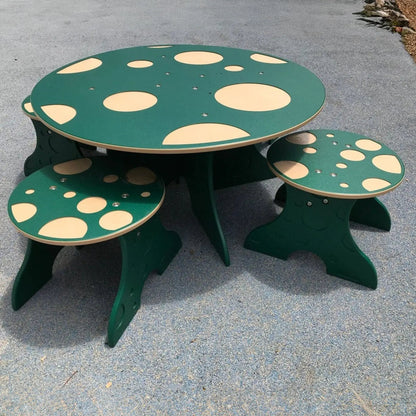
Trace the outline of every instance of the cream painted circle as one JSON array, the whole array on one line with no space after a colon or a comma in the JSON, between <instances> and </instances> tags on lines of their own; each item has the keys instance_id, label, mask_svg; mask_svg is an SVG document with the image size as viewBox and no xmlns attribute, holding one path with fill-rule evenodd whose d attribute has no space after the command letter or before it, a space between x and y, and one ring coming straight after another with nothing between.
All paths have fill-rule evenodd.
<instances>
[{"instance_id":1,"label":"cream painted circle","mask_svg":"<svg viewBox=\"0 0 416 416\"><path fill-rule=\"evenodd\" d=\"M293 161L289 161L283 160L285 161L279 161L274 163L275 168L283 174L289 178L294 180L296 179L300 179L307 176L309 174L309 170L304 164L297 162Z\"/></svg>"},{"instance_id":2,"label":"cream painted circle","mask_svg":"<svg viewBox=\"0 0 416 416\"><path fill-rule=\"evenodd\" d=\"M196 65L204 65L217 63L223 60L222 55L213 52L203 51L191 51L187 52L183 52L178 54L173 57L178 62L185 64Z\"/></svg>"},{"instance_id":3,"label":"cream painted circle","mask_svg":"<svg viewBox=\"0 0 416 416\"><path fill-rule=\"evenodd\" d=\"M53 166L53 169L56 173L64 175L71 175L78 174L84 172L90 168L93 162L88 158L84 158L82 159L77 159L70 161L61 163Z\"/></svg>"},{"instance_id":4,"label":"cream painted circle","mask_svg":"<svg viewBox=\"0 0 416 416\"><path fill-rule=\"evenodd\" d=\"M343 163L337 163L336 166L337 167L341 169L343 169L347 168L347 165Z\"/></svg>"},{"instance_id":5,"label":"cream painted circle","mask_svg":"<svg viewBox=\"0 0 416 416\"><path fill-rule=\"evenodd\" d=\"M241 84L235 84L224 87L218 90L215 94L215 99L221 104L227 107L244 111L252 111L256 112L264 111L268 111L280 109L288 105L291 100L290 95L281 89L270 85L253 83L245 83Z\"/></svg>"},{"instance_id":6,"label":"cream painted circle","mask_svg":"<svg viewBox=\"0 0 416 416\"><path fill-rule=\"evenodd\" d=\"M380 150L382 146L378 143L372 140L368 139L360 139L355 142L355 144L358 148L369 151L375 151Z\"/></svg>"},{"instance_id":7,"label":"cream painted circle","mask_svg":"<svg viewBox=\"0 0 416 416\"><path fill-rule=\"evenodd\" d=\"M77 114L76 109L72 107L67 105L59 104L54 104L48 105L41 106L42 111L50 118L59 124L64 124L68 122L74 118Z\"/></svg>"},{"instance_id":8,"label":"cream painted circle","mask_svg":"<svg viewBox=\"0 0 416 416\"><path fill-rule=\"evenodd\" d=\"M131 112L144 110L149 108L153 106L157 103L157 97L152 94L146 92L140 91L126 91L124 92L120 92L109 96L103 101L103 105L110 110L114 111L123 112Z\"/></svg>"},{"instance_id":9,"label":"cream painted circle","mask_svg":"<svg viewBox=\"0 0 416 416\"><path fill-rule=\"evenodd\" d=\"M373 165L377 167L377 168L386 172L399 174L403 171L402 170L400 163L396 156L392 155L377 155L379 156L375 156L372 160Z\"/></svg>"},{"instance_id":10,"label":"cream painted circle","mask_svg":"<svg viewBox=\"0 0 416 416\"><path fill-rule=\"evenodd\" d=\"M286 61L273 57L270 56L257 53L250 55L250 57L251 59L258 62L272 64L283 64L287 63Z\"/></svg>"},{"instance_id":11,"label":"cream painted circle","mask_svg":"<svg viewBox=\"0 0 416 416\"><path fill-rule=\"evenodd\" d=\"M363 179L362 184L363 188L370 192L379 190L391 185L391 183L383 179L377 178L368 178L364 180Z\"/></svg>"},{"instance_id":12,"label":"cream painted circle","mask_svg":"<svg viewBox=\"0 0 416 416\"><path fill-rule=\"evenodd\" d=\"M317 149L312 147L307 147L303 148L303 151L308 154L315 154L317 151Z\"/></svg>"},{"instance_id":13,"label":"cream painted circle","mask_svg":"<svg viewBox=\"0 0 416 416\"><path fill-rule=\"evenodd\" d=\"M344 188L348 188L350 186L346 183L340 183L340 187Z\"/></svg>"},{"instance_id":14,"label":"cream painted circle","mask_svg":"<svg viewBox=\"0 0 416 416\"><path fill-rule=\"evenodd\" d=\"M98 212L102 210L106 207L107 203L107 202L104 198L98 197L87 197L79 202L77 205L77 210L82 213L89 214Z\"/></svg>"},{"instance_id":15,"label":"cream painted circle","mask_svg":"<svg viewBox=\"0 0 416 416\"><path fill-rule=\"evenodd\" d=\"M146 198L150 196L151 194L150 192L146 191L144 192L142 192L141 195L142 197Z\"/></svg>"},{"instance_id":16,"label":"cream painted circle","mask_svg":"<svg viewBox=\"0 0 416 416\"><path fill-rule=\"evenodd\" d=\"M144 60L135 60L137 61L132 61L127 64L128 67L135 68L147 68L154 65L152 61Z\"/></svg>"},{"instance_id":17,"label":"cream painted circle","mask_svg":"<svg viewBox=\"0 0 416 416\"><path fill-rule=\"evenodd\" d=\"M329 138L333 138L334 136L334 134L330 134L330 133L325 135Z\"/></svg>"},{"instance_id":18,"label":"cream painted circle","mask_svg":"<svg viewBox=\"0 0 416 416\"><path fill-rule=\"evenodd\" d=\"M356 150L345 150L340 152L341 157L347 160L354 161L361 161L365 159L365 155L363 153Z\"/></svg>"},{"instance_id":19,"label":"cream painted circle","mask_svg":"<svg viewBox=\"0 0 416 416\"><path fill-rule=\"evenodd\" d=\"M33 189L29 189L25 191L26 192L24 193L29 195L35 193L35 190Z\"/></svg>"},{"instance_id":20,"label":"cream painted circle","mask_svg":"<svg viewBox=\"0 0 416 416\"><path fill-rule=\"evenodd\" d=\"M298 133L292 134L286 137L287 141L293 144L301 145L305 145L314 143L317 139L315 135L309 132L301 132L303 133Z\"/></svg>"},{"instance_id":21,"label":"cream painted circle","mask_svg":"<svg viewBox=\"0 0 416 416\"><path fill-rule=\"evenodd\" d=\"M86 222L81 219L74 217L63 217L51 221L45 224L39 231L39 235L46 237L55 238L65 239L80 238L84 237L88 229Z\"/></svg>"},{"instance_id":22,"label":"cream painted circle","mask_svg":"<svg viewBox=\"0 0 416 416\"><path fill-rule=\"evenodd\" d=\"M133 216L127 211L120 210L118 211L113 211L105 214L101 217L99 221L99 225L104 229L108 230L113 231L128 225L133 221Z\"/></svg>"},{"instance_id":23,"label":"cream painted circle","mask_svg":"<svg viewBox=\"0 0 416 416\"><path fill-rule=\"evenodd\" d=\"M37 211L37 207L33 204L29 203L18 203L11 206L11 210L13 215L15 219L18 223L26 221L31 218L35 215Z\"/></svg>"},{"instance_id":24,"label":"cream painted circle","mask_svg":"<svg viewBox=\"0 0 416 416\"><path fill-rule=\"evenodd\" d=\"M86 59L66 67L56 73L60 74L71 74L89 71L97 68L102 65L102 61L96 58L90 58Z\"/></svg>"},{"instance_id":25,"label":"cream painted circle","mask_svg":"<svg viewBox=\"0 0 416 416\"><path fill-rule=\"evenodd\" d=\"M64 193L63 197L64 195L64 199L65 198L69 199L72 198L76 196L76 192L71 191L67 191L69 192Z\"/></svg>"},{"instance_id":26,"label":"cream painted circle","mask_svg":"<svg viewBox=\"0 0 416 416\"><path fill-rule=\"evenodd\" d=\"M137 168L130 169L126 174L126 178L129 183L136 185L147 185L153 183L157 180L157 177L155 173L149 169L145 167L135 167Z\"/></svg>"},{"instance_id":27,"label":"cream painted circle","mask_svg":"<svg viewBox=\"0 0 416 416\"><path fill-rule=\"evenodd\" d=\"M227 71L234 72L239 72L245 69L244 68L244 67L237 65L230 65L223 68Z\"/></svg>"},{"instance_id":28,"label":"cream painted circle","mask_svg":"<svg viewBox=\"0 0 416 416\"><path fill-rule=\"evenodd\" d=\"M111 175L106 175L103 179L104 182L107 183L112 183L116 182L119 178L119 176L114 174L109 174Z\"/></svg>"}]
</instances>

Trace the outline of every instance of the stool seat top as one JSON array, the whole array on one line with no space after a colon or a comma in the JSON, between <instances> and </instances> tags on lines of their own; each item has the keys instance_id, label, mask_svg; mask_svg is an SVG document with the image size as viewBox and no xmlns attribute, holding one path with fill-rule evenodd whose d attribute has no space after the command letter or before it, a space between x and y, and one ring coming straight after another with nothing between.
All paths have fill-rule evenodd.
<instances>
[{"instance_id":1,"label":"stool seat top","mask_svg":"<svg viewBox=\"0 0 416 416\"><path fill-rule=\"evenodd\" d=\"M165 190L163 181L148 168L141 166L127 166L104 157L78 159L45 167L35 172L23 180L11 194L8 205L9 216L19 231L30 239L53 245L82 245L104 241L121 235L141 225L157 212L164 198Z\"/></svg>"},{"instance_id":2,"label":"stool seat top","mask_svg":"<svg viewBox=\"0 0 416 416\"><path fill-rule=\"evenodd\" d=\"M378 196L392 190L400 184L404 176L404 165L399 156L382 143L361 135L345 131L327 130L311 130L291 134L280 139L270 146L267 156L269 165L274 174L292 186L311 193L319 195L344 199L360 199Z\"/></svg>"}]
</instances>

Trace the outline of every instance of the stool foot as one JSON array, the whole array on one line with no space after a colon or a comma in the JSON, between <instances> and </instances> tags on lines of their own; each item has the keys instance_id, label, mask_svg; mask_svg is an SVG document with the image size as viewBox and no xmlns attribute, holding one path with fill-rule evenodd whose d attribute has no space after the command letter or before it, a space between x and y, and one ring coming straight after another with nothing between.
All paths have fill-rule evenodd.
<instances>
[{"instance_id":1,"label":"stool foot","mask_svg":"<svg viewBox=\"0 0 416 416\"><path fill-rule=\"evenodd\" d=\"M26 160L24 164L24 173L26 176L43 167L51 164L55 164L83 157L83 156L76 142L68 139L51 130L38 120L31 119L36 132L36 138L37 138L35 150Z\"/></svg>"},{"instance_id":2,"label":"stool foot","mask_svg":"<svg viewBox=\"0 0 416 416\"><path fill-rule=\"evenodd\" d=\"M349 228L349 214L356 200L327 198L311 194L286 185L287 198L284 210L275 220L252 231L246 239L244 246L249 249L286 260L293 251L304 250L312 252L321 258L326 265L327 273L375 289L377 285L377 277L375 269L372 263L364 253L358 248L351 235Z\"/></svg>"},{"instance_id":3,"label":"stool foot","mask_svg":"<svg viewBox=\"0 0 416 416\"><path fill-rule=\"evenodd\" d=\"M118 291L111 312L108 326L107 343L110 347L114 347L126 328L135 315L140 306L142 289L146 279L152 271L156 271L160 274L162 274L179 250L182 244L178 235L174 232L166 230L162 225L157 214L139 228L119 237L122 254L122 272Z\"/></svg>"},{"instance_id":4,"label":"stool foot","mask_svg":"<svg viewBox=\"0 0 416 416\"><path fill-rule=\"evenodd\" d=\"M52 276L52 270L53 264L62 246L49 245L34 241L29 239L24 260L20 269L15 279L12 292L12 306L14 310L17 310L33 296Z\"/></svg>"}]
</instances>

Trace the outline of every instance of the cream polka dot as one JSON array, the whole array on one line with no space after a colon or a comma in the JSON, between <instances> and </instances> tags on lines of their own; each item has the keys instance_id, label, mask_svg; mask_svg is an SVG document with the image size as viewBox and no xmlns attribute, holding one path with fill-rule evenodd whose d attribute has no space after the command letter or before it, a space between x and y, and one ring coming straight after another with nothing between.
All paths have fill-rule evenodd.
<instances>
[{"instance_id":1,"label":"cream polka dot","mask_svg":"<svg viewBox=\"0 0 416 416\"><path fill-rule=\"evenodd\" d=\"M279 161L274 163L274 167L279 171L286 176L291 179L300 179L308 175L309 170L306 166L301 163L293 161L289 161L283 160L285 161Z\"/></svg>"},{"instance_id":2,"label":"cream polka dot","mask_svg":"<svg viewBox=\"0 0 416 416\"><path fill-rule=\"evenodd\" d=\"M142 192L141 195L142 197L146 198L150 196L151 194L152 193L145 191L147 192Z\"/></svg>"},{"instance_id":3,"label":"cream polka dot","mask_svg":"<svg viewBox=\"0 0 416 416\"><path fill-rule=\"evenodd\" d=\"M29 101L29 103L25 103L24 105L24 109L28 112L30 113L34 113L34 110L32 105Z\"/></svg>"},{"instance_id":4,"label":"cream polka dot","mask_svg":"<svg viewBox=\"0 0 416 416\"><path fill-rule=\"evenodd\" d=\"M127 64L128 67L135 68L145 68L149 67L153 65L153 62L146 60L135 60L137 61L132 61Z\"/></svg>"},{"instance_id":5,"label":"cream polka dot","mask_svg":"<svg viewBox=\"0 0 416 416\"><path fill-rule=\"evenodd\" d=\"M356 146L363 150L374 151L380 150L382 146L378 143L372 140L368 139L360 139L355 142Z\"/></svg>"},{"instance_id":6,"label":"cream polka dot","mask_svg":"<svg viewBox=\"0 0 416 416\"><path fill-rule=\"evenodd\" d=\"M331 133L325 135L327 136L325 137L332 138L334 137L334 134L329 134Z\"/></svg>"},{"instance_id":7,"label":"cream polka dot","mask_svg":"<svg viewBox=\"0 0 416 416\"><path fill-rule=\"evenodd\" d=\"M244 68L244 67L237 65L230 65L223 68L227 71L234 72L239 72L245 69Z\"/></svg>"},{"instance_id":8,"label":"cream polka dot","mask_svg":"<svg viewBox=\"0 0 416 416\"><path fill-rule=\"evenodd\" d=\"M337 163L336 166L337 167L341 169L343 169L347 168L347 165L343 163Z\"/></svg>"},{"instance_id":9,"label":"cream polka dot","mask_svg":"<svg viewBox=\"0 0 416 416\"><path fill-rule=\"evenodd\" d=\"M216 123L201 123L197 124L194 124L182 127L173 131L167 135L163 141L164 145L194 144L211 143L236 139L251 136L248 132L233 126Z\"/></svg>"},{"instance_id":10,"label":"cream polka dot","mask_svg":"<svg viewBox=\"0 0 416 416\"><path fill-rule=\"evenodd\" d=\"M253 83L245 83L241 84L234 84L222 88L215 93L215 99L221 104L227 107L239 110L248 111L267 111L280 109L288 105L291 100L290 95L284 91L276 87L269 85Z\"/></svg>"},{"instance_id":11,"label":"cream polka dot","mask_svg":"<svg viewBox=\"0 0 416 416\"><path fill-rule=\"evenodd\" d=\"M174 59L181 63L195 65L200 65L213 64L219 62L223 60L223 58L220 54L212 52L204 51L191 51L187 52L183 52L175 55Z\"/></svg>"},{"instance_id":12,"label":"cream polka dot","mask_svg":"<svg viewBox=\"0 0 416 416\"><path fill-rule=\"evenodd\" d=\"M346 183L340 183L340 187L344 188L348 188L350 186Z\"/></svg>"},{"instance_id":13,"label":"cream polka dot","mask_svg":"<svg viewBox=\"0 0 416 416\"><path fill-rule=\"evenodd\" d=\"M54 238L67 239L83 238L85 235L88 229L86 222L81 219L74 217L62 217L51 221L44 225L39 231L39 235L46 237Z\"/></svg>"},{"instance_id":14,"label":"cream polka dot","mask_svg":"<svg viewBox=\"0 0 416 416\"><path fill-rule=\"evenodd\" d=\"M364 189L371 192L372 191L376 191L391 185L391 183L383 179L375 178L369 178L362 181L362 185Z\"/></svg>"},{"instance_id":15,"label":"cream polka dot","mask_svg":"<svg viewBox=\"0 0 416 416\"><path fill-rule=\"evenodd\" d=\"M59 74L70 74L84 72L92 70L97 68L102 65L102 61L96 58L89 58L71 65L57 72Z\"/></svg>"},{"instance_id":16,"label":"cream polka dot","mask_svg":"<svg viewBox=\"0 0 416 416\"><path fill-rule=\"evenodd\" d=\"M41 106L42 111L51 119L60 124L64 124L72 120L76 115L76 111L74 108L67 105L55 104L57 105L47 105Z\"/></svg>"},{"instance_id":17,"label":"cream polka dot","mask_svg":"<svg viewBox=\"0 0 416 416\"><path fill-rule=\"evenodd\" d=\"M398 174L402 172L402 169L399 161L396 156L392 155L377 155L379 156L375 156L372 160L372 163L379 169L390 173L394 173Z\"/></svg>"},{"instance_id":18,"label":"cream polka dot","mask_svg":"<svg viewBox=\"0 0 416 416\"><path fill-rule=\"evenodd\" d=\"M26 192L24 193L29 195L35 193L35 190L33 189L29 189L25 191Z\"/></svg>"},{"instance_id":19,"label":"cream polka dot","mask_svg":"<svg viewBox=\"0 0 416 416\"><path fill-rule=\"evenodd\" d=\"M18 223L26 221L31 218L35 215L37 211L37 207L33 204L29 203L18 203L11 206L11 210L13 215L15 219Z\"/></svg>"},{"instance_id":20,"label":"cream polka dot","mask_svg":"<svg viewBox=\"0 0 416 416\"><path fill-rule=\"evenodd\" d=\"M53 169L56 173L64 175L72 175L81 173L87 171L91 167L92 163L91 159L87 158L83 158L61 163L54 166Z\"/></svg>"},{"instance_id":21,"label":"cream polka dot","mask_svg":"<svg viewBox=\"0 0 416 416\"><path fill-rule=\"evenodd\" d=\"M76 192L71 191L67 191L69 192L64 193L63 197L64 195L64 199L65 198L69 199L72 198L76 196Z\"/></svg>"},{"instance_id":22,"label":"cream polka dot","mask_svg":"<svg viewBox=\"0 0 416 416\"><path fill-rule=\"evenodd\" d=\"M287 63L286 61L273 57L257 53L250 55L250 58L255 61L263 63L276 64L283 64Z\"/></svg>"},{"instance_id":23,"label":"cream polka dot","mask_svg":"<svg viewBox=\"0 0 416 416\"><path fill-rule=\"evenodd\" d=\"M363 153L356 150L345 150L340 152L341 157L347 160L354 161L361 161L365 159L365 155Z\"/></svg>"},{"instance_id":24,"label":"cream polka dot","mask_svg":"<svg viewBox=\"0 0 416 416\"><path fill-rule=\"evenodd\" d=\"M309 132L301 132L303 133L298 133L292 134L286 137L286 140L292 144L305 145L314 143L317 139L316 136Z\"/></svg>"},{"instance_id":25,"label":"cream polka dot","mask_svg":"<svg viewBox=\"0 0 416 416\"><path fill-rule=\"evenodd\" d=\"M126 178L129 183L136 185L147 185L155 182L157 178L156 174L152 171L149 169L145 167L135 167L137 168L130 169L126 174Z\"/></svg>"},{"instance_id":26,"label":"cream polka dot","mask_svg":"<svg viewBox=\"0 0 416 416\"><path fill-rule=\"evenodd\" d=\"M105 208L107 204L107 202L104 198L98 197L89 197L80 201L77 205L77 210L80 212L88 214L99 212Z\"/></svg>"},{"instance_id":27,"label":"cream polka dot","mask_svg":"<svg viewBox=\"0 0 416 416\"><path fill-rule=\"evenodd\" d=\"M99 225L104 229L108 230L113 231L126 226L133 222L133 217L128 211L118 210L120 211L115 211L107 213L102 216L99 221Z\"/></svg>"},{"instance_id":28,"label":"cream polka dot","mask_svg":"<svg viewBox=\"0 0 416 416\"><path fill-rule=\"evenodd\" d=\"M104 182L107 183L112 183L116 182L119 178L119 176L114 174L109 174L111 175L106 175L103 179Z\"/></svg>"},{"instance_id":29,"label":"cream polka dot","mask_svg":"<svg viewBox=\"0 0 416 416\"><path fill-rule=\"evenodd\" d=\"M307 147L303 148L303 151L308 154L313 154L317 152L317 149L312 147Z\"/></svg>"},{"instance_id":30,"label":"cream polka dot","mask_svg":"<svg viewBox=\"0 0 416 416\"><path fill-rule=\"evenodd\" d=\"M157 103L157 97L152 94L146 92L140 91L127 91L125 92L120 92L109 96L103 101L103 105L107 108L113 111L124 112L131 112L144 110L149 108L153 106Z\"/></svg>"}]
</instances>

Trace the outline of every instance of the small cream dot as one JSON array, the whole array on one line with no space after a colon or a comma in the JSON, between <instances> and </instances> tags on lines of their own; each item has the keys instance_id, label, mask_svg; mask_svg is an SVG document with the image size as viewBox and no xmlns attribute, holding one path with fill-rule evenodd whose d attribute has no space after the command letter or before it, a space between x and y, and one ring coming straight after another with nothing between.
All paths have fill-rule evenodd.
<instances>
[{"instance_id":1,"label":"small cream dot","mask_svg":"<svg viewBox=\"0 0 416 416\"><path fill-rule=\"evenodd\" d=\"M223 60L223 58L220 54L212 52L204 51L191 51L187 52L183 52L178 54L173 57L178 62L186 64L195 65L202 65L213 64L219 62Z\"/></svg>"},{"instance_id":2,"label":"small cream dot","mask_svg":"<svg viewBox=\"0 0 416 416\"><path fill-rule=\"evenodd\" d=\"M364 150L372 151L376 151L381 149L382 146L378 143L372 140L368 139L360 139L355 142L356 146Z\"/></svg>"},{"instance_id":3,"label":"small cream dot","mask_svg":"<svg viewBox=\"0 0 416 416\"><path fill-rule=\"evenodd\" d=\"M76 196L76 192L70 191L63 194L64 198L72 198Z\"/></svg>"},{"instance_id":4,"label":"small cream dot","mask_svg":"<svg viewBox=\"0 0 416 416\"><path fill-rule=\"evenodd\" d=\"M104 182L107 183L112 183L116 182L119 178L119 176L114 174L109 174L111 175L106 175L103 179Z\"/></svg>"},{"instance_id":5,"label":"small cream dot","mask_svg":"<svg viewBox=\"0 0 416 416\"><path fill-rule=\"evenodd\" d=\"M334 134L326 134L326 137L331 138L335 137L334 136Z\"/></svg>"},{"instance_id":6,"label":"small cream dot","mask_svg":"<svg viewBox=\"0 0 416 416\"><path fill-rule=\"evenodd\" d=\"M308 154L313 154L317 152L317 149L312 147L307 147L303 148L303 151Z\"/></svg>"},{"instance_id":7,"label":"small cream dot","mask_svg":"<svg viewBox=\"0 0 416 416\"><path fill-rule=\"evenodd\" d=\"M25 191L26 192L24 193L29 195L35 193L35 190L33 189L29 189Z\"/></svg>"},{"instance_id":8,"label":"small cream dot","mask_svg":"<svg viewBox=\"0 0 416 416\"><path fill-rule=\"evenodd\" d=\"M346 183L340 183L340 187L344 188L348 188L350 186Z\"/></svg>"},{"instance_id":9,"label":"small cream dot","mask_svg":"<svg viewBox=\"0 0 416 416\"><path fill-rule=\"evenodd\" d=\"M99 212L105 208L107 204L107 202L104 198L98 197L89 197L80 201L77 206L77 210L80 212L88 214Z\"/></svg>"},{"instance_id":10,"label":"small cream dot","mask_svg":"<svg viewBox=\"0 0 416 416\"><path fill-rule=\"evenodd\" d=\"M336 166L337 167L341 169L343 169L347 168L347 165L344 163L337 163Z\"/></svg>"},{"instance_id":11,"label":"small cream dot","mask_svg":"<svg viewBox=\"0 0 416 416\"><path fill-rule=\"evenodd\" d=\"M234 72L239 72L245 69L244 68L244 67L237 65L230 65L223 68L227 71Z\"/></svg>"},{"instance_id":12,"label":"small cream dot","mask_svg":"<svg viewBox=\"0 0 416 416\"><path fill-rule=\"evenodd\" d=\"M146 60L135 60L137 61L132 61L127 64L128 67L135 68L145 68L149 67L153 65L153 62Z\"/></svg>"},{"instance_id":13,"label":"small cream dot","mask_svg":"<svg viewBox=\"0 0 416 416\"><path fill-rule=\"evenodd\" d=\"M341 157L347 160L354 161L361 161L365 159L365 155L363 153L356 150L345 150L340 152Z\"/></svg>"},{"instance_id":14,"label":"small cream dot","mask_svg":"<svg viewBox=\"0 0 416 416\"><path fill-rule=\"evenodd\" d=\"M147 192L142 192L141 195L142 197L146 198L150 196L151 194L152 193L145 191Z\"/></svg>"}]
</instances>

